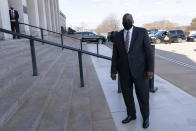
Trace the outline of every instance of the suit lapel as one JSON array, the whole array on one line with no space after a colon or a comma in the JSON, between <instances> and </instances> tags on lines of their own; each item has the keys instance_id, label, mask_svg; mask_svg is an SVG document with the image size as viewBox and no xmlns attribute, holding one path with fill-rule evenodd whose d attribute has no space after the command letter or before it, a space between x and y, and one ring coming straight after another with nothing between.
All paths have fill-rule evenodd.
<instances>
[{"instance_id":1,"label":"suit lapel","mask_svg":"<svg viewBox=\"0 0 196 131\"><path fill-rule=\"evenodd\" d=\"M133 29L131 41L129 49L129 52L133 49L135 42L136 39L138 34L137 29L134 25L133 28Z\"/></svg>"},{"instance_id":2,"label":"suit lapel","mask_svg":"<svg viewBox=\"0 0 196 131\"><path fill-rule=\"evenodd\" d=\"M124 52L126 52L126 49L124 39L124 30L121 30L120 35L120 37L121 41L120 39L121 45L121 46Z\"/></svg>"}]
</instances>

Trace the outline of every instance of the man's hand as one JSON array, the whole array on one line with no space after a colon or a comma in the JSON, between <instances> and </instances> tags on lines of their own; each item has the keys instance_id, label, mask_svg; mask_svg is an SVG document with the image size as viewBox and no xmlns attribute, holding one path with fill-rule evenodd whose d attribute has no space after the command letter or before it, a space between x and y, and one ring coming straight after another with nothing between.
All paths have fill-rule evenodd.
<instances>
[{"instance_id":1,"label":"man's hand","mask_svg":"<svg viewBox=\"0 0 196 131\"><path fill-rule=\"evenodd\" d=\"M116 74L111 74L111 78L112 80L116 80Z\"/></svg>"},{"instance_id":2,"label":"man's hand","mask_svg":"<svg viewBox=\"0 0 196 131\"><path fill-rule=\"evenodd\" d=\"M149 80L153 78L153 72L147 72L147 79L149 79Z\"/></svg>"}]
</instances>

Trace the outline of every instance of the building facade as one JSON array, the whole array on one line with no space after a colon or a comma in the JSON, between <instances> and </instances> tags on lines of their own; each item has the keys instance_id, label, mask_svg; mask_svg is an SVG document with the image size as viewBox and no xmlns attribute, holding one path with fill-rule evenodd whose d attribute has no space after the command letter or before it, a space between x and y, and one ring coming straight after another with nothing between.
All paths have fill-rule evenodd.
<instances>
[{"instance_id":1,"label":"building facade","mask_svg":"<svg viewBox=\"0 0 196 131\"><path fill-rule=\"evenodd\" d=\"M66 25L66 21L64 24L60 18L62 13L65 17L65 15L61 12L59 10L59 0L0 0L1 4L0 5L0 28L11 30L9 16L9 7L12 6L13 6L15 10L17 10L20 16L19 21L19 22L24 23L25 23L36 26L41 27L45 29L52 30L50 31L60 32L61 26L62 25ZM25 34L32 35L40 35L40 33L39 29L29 27L24 25L20 25L20 32ZM0 39L7 39L11 38L11 36L3 33L0 33ZM47 32L43 32L45 33L46 36L47 34ZM64 20L66 20L67 19L64 17L65 18Z\"/></svg>"},{"instance_id":2,"label":"building facade","mask_svg":"<svg viewBox=\"0 0 196 131\"><path fill-rule=\"evenodd\" d=\"M66 28L66 17L60 10L59 13L60 25L61 27Z\"/></svg>"}]
</instances>

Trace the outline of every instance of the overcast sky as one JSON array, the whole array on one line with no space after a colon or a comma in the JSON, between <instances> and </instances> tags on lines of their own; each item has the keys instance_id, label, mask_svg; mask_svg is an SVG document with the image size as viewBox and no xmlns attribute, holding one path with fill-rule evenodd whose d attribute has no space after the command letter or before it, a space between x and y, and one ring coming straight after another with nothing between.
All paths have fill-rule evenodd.
<instances>
[{"instance_id":1,"label":"overcast sky","mask_svg":"<svg viewBox=\"0 0 196 131\"><path fill-rule=\"evenodd\" d=\"M177 23L180 25L189 25L192 19L192 18L196 17L196 0L59 0L60 8L60 9L66 16L67 27L68 26L72 26L72 27L84 25L85 24L88 28L92 29L97 27L103 20L105 18L110 14L115 14L121 21L123 14L127 13L127 12L132 14L134 19L135 23L134 25L138 26L142 26L143 24L159 20L169 20L173 22Z\"/></svg>"}]
</instances>

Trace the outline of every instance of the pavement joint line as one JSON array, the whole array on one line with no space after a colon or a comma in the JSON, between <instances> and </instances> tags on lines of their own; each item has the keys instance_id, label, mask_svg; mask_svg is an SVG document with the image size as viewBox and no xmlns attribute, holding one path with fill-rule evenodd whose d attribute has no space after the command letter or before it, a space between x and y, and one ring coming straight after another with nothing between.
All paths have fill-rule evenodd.
<instances>
[{"instance_id":1,"label":"pavement joint line","mask_svg":"<svg viewBox=\"0 0 196 131\"><path fill-rule=\"evenodd\" d=\"M156 56L167 61L180 65L191 69L194 70L196 70L196 66L185 63L171 58L169 57L165 57L156 53Z\"/></svg>"}]
</instances>

